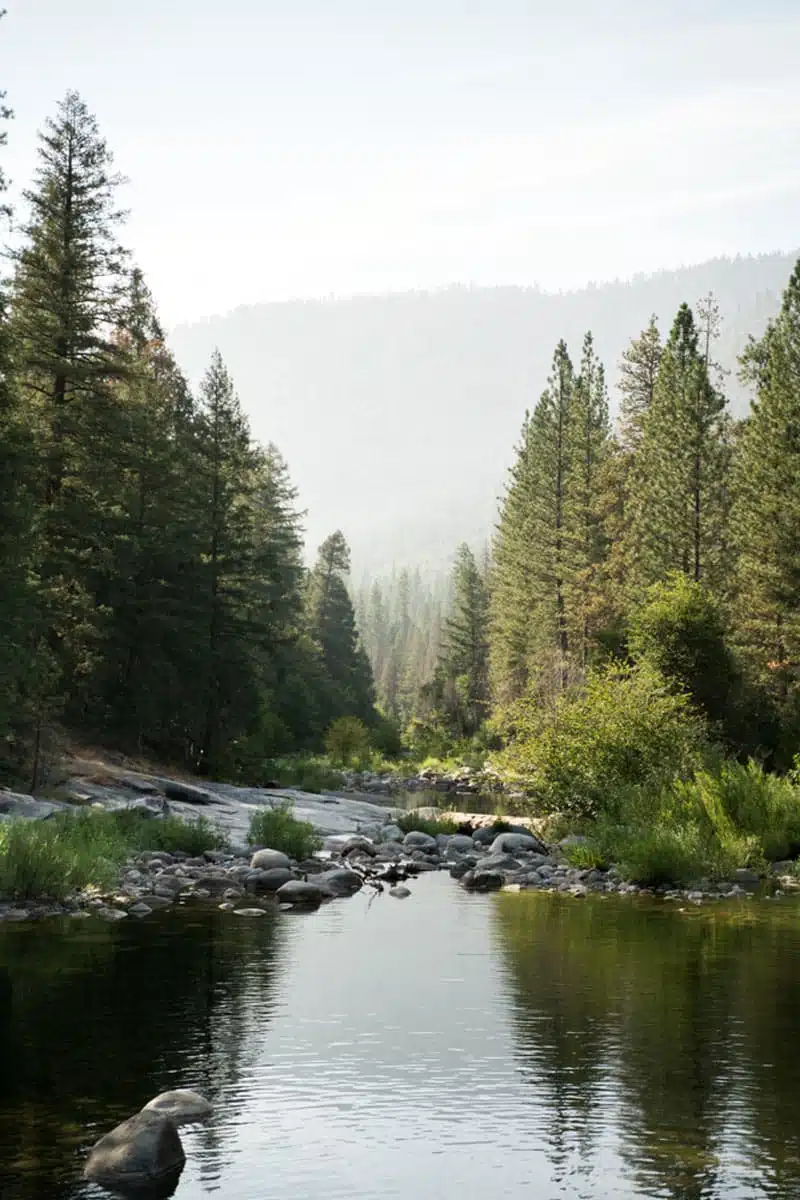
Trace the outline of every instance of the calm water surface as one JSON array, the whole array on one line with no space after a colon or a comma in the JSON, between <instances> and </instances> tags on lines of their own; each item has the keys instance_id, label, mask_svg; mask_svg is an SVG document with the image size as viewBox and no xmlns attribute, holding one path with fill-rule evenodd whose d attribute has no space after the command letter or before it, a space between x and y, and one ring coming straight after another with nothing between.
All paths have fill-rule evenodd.
<instances>
[{"instance_id":1,"label":"calm water surface","mask_svg":"<svg viewBox=\"0 0 800 1200\"><path fill-rule=\"evenodd\" d=\"M0 1195L3 1200L85 1200L107 1194L80 1181L83 1159L92 1141L161 1090L184 1085L207 1093L217 1108L212 1122L182 1134L188 1161L176 1193L178 1200L296 1198L303 1200L430 1200L667 1197L701 1200L800 1197L800 906L783 900L689 910L614 898L577 901L539 894L469 897L444 875L420 878L409 901L361 896L329 905L316 914L248 920L217 912L185 910L112 926L93 922L0 928Z\"/></svg>"}]
</instances>

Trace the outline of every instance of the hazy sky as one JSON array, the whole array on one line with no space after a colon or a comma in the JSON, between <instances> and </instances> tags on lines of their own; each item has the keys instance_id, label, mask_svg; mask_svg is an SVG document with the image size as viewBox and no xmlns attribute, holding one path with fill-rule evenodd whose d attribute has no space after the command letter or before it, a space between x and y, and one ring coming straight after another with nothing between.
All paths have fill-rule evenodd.
<instances>
[{"instance_id":1,"label":"hazy sky","mask_svg":"<svg viewBox=\"0 0 800 1200\"><path fill-rule=\"evenodd\" d=\"M33 171L35 132L68 87L77 88L94 111L129 183L124 202L132 211L126 238L147 274L168 324L262 300L436 286L452 282L540 284L553 289L729 254L795 247L800 236L800 3L783 0L403 0L4 0L9 14L0 24L0 82L16 112L4 158L17 190Z\"/></svg>"}]
</instances>

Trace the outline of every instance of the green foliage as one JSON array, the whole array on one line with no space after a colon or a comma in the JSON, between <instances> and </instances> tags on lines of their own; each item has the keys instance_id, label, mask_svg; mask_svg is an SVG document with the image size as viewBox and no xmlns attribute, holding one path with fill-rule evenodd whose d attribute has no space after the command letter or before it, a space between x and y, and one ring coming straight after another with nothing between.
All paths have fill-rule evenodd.
<instances>
[{"instance_id":1,"label":"green foliage","mask_svg":"<svg viewBox=\"0 0 800 1200\"><path fill-rule=\"evenodd\" d=\"M637 784L657 787L663 780L683 777L691 773L705 744L705 726L684 695L675 692L658 673L645 665L629 668L617 666L589 673L585 688L559 697L555 705L547 709L531 700L520 702L504 714L500 726L509 743L493 760L503 775L521 783L531 798L531 807L539 813L566 812L581 820L608 811L623 790Z\"/></svg>"},{"instance_id":2,"label":"green foliage","mask_svg":"<svg viewBox=\"0 0 800 1200\"><path fill-rule=\"evenodd\" d=\"M402 733L398 723L378 710L374 724L370 732L370 739L377 752L390 760L399 758L403 751L403 744Z\"/></svg>"},{"instance_id":3,"label":"green foliage","mask_svg":"<svg viewBox=\"0 0 800 1200\"><path fill-rule=\"evenodd\" d=\"M738 672L726 639L726 631L719 603L706 587L681 573L676 573L649 588L644 602L631 616L628 644L632 656L651 665L665 678L673 681L690 696L696 708L713 723L722 726L730 711L731 702L738 680Z\"/></svg>"},{"instance_id":4,"label":"green foliage","mask_svg":"<svg viewBox=\"0 0 800 1200\"><path fill-rule=\"evenodd\" d=\"M326 757L311 755L296 755L265 761L263 765L264 774L259 782L283 788L295 788L302 791L317 794L327 791L339 791L344 783L341 770L334 768Z\"/></svg>"},{"instance_id":5,"label":"green foliage","mask_svg":"<svg viewBox=\"0 0 800 1200\"><path fill-rule=\"evenodd\" d=\"M736 548L735 631L754 674L767 687L782 711L797 743L797 663L800 652L800 481L797 466L800 449L800 393L797 382L800 371L800 265L799 261L785 290L781 311L760 342L752 342L742 361L744 378L755 385L756 395L751 412L740 433L733 481L734 509L732 525Z\"/></svg>"},{"instance_id":6,"label":"green foliage","mask_svg":"<svg viewBox=\"0 0 800 1200\"><path fill-rule=\"evenodd\" d=\"M370 664L359 638L353 605L346 584L350 569L350 553L342 532L336 531L320 547L316 564L308 579L306 598L306 624L310 638L319 656L323 729L338 717L352 715L370 723L374 713L374 684Z\"/></svg>"},{"instance_id":7,"label":"green foliage","mask_svg":"<svg viewBox=\"0 0 800 1200\"><path fill-rule=\"evenodd\" d=\"M227 836L203 816L188 820L172 815L157 819L142 817L135 811L122 811L112 815L123 837L137 850L157 850L172 853L177 851L200 857L207 851L226 849L229 843Z\"/></svg>"},{"instance_id":8,"label":"green foliage","mask_svg":"<svg viewBox=\"0 0 800 1200\"><path fill-rule=\"evenodd\" d=\"M595 838L586 842L571 844L565 847L563 852L566 860L571 866L580 869L607 869L611 864L607 858L606 853L600 844L599 839Z\"/></svg>"},{"instance_id":9,"label":"green foliage","mask_svg":"<svg viewBox=\"0 0 800 1200\"><path fill-rule=\"evenodd\" d=\"M326 751L333 763L340 766L358 766L368 761L371 753L371 743L369 731L363 722L356 717L346 716L335 719L325 735L324 743Z\"/></svg>"},{"instance_id":10,"label":"green foliage","mask_svg":"<svg viewBox=\"0 0 800 1200\"><path fill-rule=\"evenodd\" d=\"M95 812L84 809L76 813L60 813L44 821L12 821L0 826L0 896L22 900L41 899L62 899L77 890L90 884L105 888L112 886L124 861L134 853L145 850L181 851L197 856L207 850L224 848L228 842L225 836L205 819L185 821L175 816L148 818L131 809L114 812Z\"/></svg>"},{"instance_id":11,"label":"green foliage","mask_svg":"<svg viewBox=\"0 0 800 1200\"><path fill-rule=\"evenodd\" d=\"M445 815L438 817L427 817L413 811L408 811L397 816L395 823L406 833L414 831L422 832L434 837L441 833L446 834L455 834L457 826L453 818Z\"/></svg>"},{"instance_id":12,"label":"green foliage","mask_svg":"<svg viewBox=\"0 0 800 1200\"><path fill-rule=\"evenodd\" d=\"M631 521L628 527L627 558L632 592L666 577L672 571L679 571L718 590L727 585L729 568L727 527L729 504L727 474L730 464L730 431L725 398L711 382L710 349L719 319L711 306L703 316L705 328L699 329L689 305L683 304L679 309L660 361L651 403L643 419L631 484Z\"/></svg>"},{"instance_id":13,"label":"green foliage","mask_svg":"<svg viewBox=\"0 0 800 1200\"><path fill-rule=\"evenodd\" d=\"M690 778L665 783L658 789L635 787L619 792L612 807L588 827L588 841L567 851L567 857L575 865L616 865L622 877L643 885L687 885L706 879L726 879L738 867L764 868L768 862L795 856L800 852L800 792L792 780L767 774L755 761L744 764L721 760L695 772Z\"/></svg>"},{"instance_id":14,"label":"green foliage","mask_svg":"<svg viewBox=\"0 0 800 1200\"><path fill-rule=\"evenodd\" d=\"M478 568L474 555L465 543L458 548L451 580L452 597L444 624L436 669L432 677L420 690L418 719L432 728L441 727L451 739L468 738L476 733L485 719L488 708L488 642L487 638L488 596L485 577Z\"/></svg>"},{"instance_id":15,"label":"green foliage","mask_svg":"<svg viewBox=\"0 0 800 1200\"><path fill-rule=\"evenodd\" d=\"M299 820L292 815L291 805L283 804L273 808L260 810L253 815L247 837L248 843L255 846L262 846L282 852L291 858L299 861L309 857L321 846L321 840L310 823Z\"/></svg>"}]
</instances>

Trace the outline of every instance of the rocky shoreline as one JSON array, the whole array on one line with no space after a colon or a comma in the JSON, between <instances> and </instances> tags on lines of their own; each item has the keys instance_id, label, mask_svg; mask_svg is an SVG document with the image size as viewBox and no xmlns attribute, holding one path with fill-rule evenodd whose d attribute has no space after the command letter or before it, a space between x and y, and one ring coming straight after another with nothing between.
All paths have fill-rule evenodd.
<instances>
[{"instance_id":1,"label":"rocky shoreline","mask_svg":"<svg viewBox=\"0 0 800 1200\"><path fill-rule=\"evenodd\" d=\"M404 833L395 823L397 812L361 797L315 796L295 791L238 788L217 783L202 786L129 773L110 779L74 779L72 801L110 809L135 808L154 821L172 811L188 820L200 810L229 837L229 848L196 855L151 850L134 855L126 864L115 887L107 892L87 888L62 903L24 904L0 901L0 921L21 921L43 917L94 917L111 921L148 916L161 909L178 905L210 904L239 916L258 917L275 908L308 910L366 889L404 899L414 891L406 885L422 872L445 870L467 892L546 890L577 898L596 894L658 897L692 903L799 891L793 863L774 863L766 877L742 868L727 882L702 881L690 888L640 886L623 881L616 869L584 869L570 864L567 851L575 836L548 847L523 820L499 831L491 815L452 814L459 832L433 835L419 831ZM252 812L289 801L297 818L310 822L323 839L322 849L304 861L294 861L271 847L248 847L245 838ZM0 791L0 821L16 818L41 819L72 805Z\"/></svg>"}]
</instances>

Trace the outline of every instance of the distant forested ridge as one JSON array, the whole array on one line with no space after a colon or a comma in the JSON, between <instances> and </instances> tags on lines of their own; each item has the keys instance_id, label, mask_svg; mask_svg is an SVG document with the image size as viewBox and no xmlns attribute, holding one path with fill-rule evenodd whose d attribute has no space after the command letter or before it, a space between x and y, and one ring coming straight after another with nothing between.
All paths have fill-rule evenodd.
<instances>
[{"instance_id":1,"label":"distant forested ridge","mask_svg":"<svg viewBox=\"0 0 800 1200\"><path fill-rule=\"evenodd\" d=\"M634 331L644 329L653 313L666 331L682 301L694 306L712 291L720 308L721 322L715 353L726 372L726 390L734 417L744 415L750 399L737 377L737 359L751 334L759 337L776 311L795 256L776 254L723 260L561 294L516 287L449 287L440 291L255 305L172 330L170 341L178 361L191 378L199 377L214 346L218 345L236 378L242 401L258 435L276 440L292 463L294 476L308 509L313 544L321 540L330 524L348 530L355 570L385 575L403 567L439 570L449 562L455 545L464 540L475 546L490 538L502 481L523 412L537 396L548 373L553 347L562 338L576 355L586 330L592 330L597 355L606 365L611 417L619 412L618 362Z\"/></svg>"}]
</instances>

